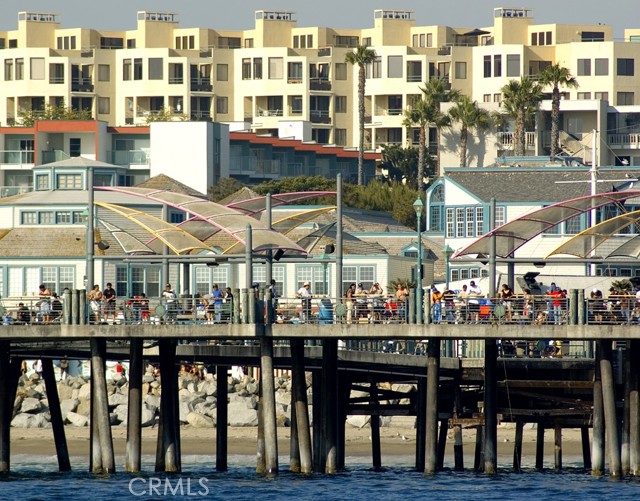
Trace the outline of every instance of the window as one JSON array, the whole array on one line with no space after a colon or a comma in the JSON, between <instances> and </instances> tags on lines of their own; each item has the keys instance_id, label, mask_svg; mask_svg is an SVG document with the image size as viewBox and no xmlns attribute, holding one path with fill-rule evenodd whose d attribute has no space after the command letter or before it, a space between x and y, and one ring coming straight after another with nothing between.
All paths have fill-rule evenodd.
<instances>
[{"instance_id":1,"label":"window","mask_svg":"<svg viewBox=\"0 0 640 501\"><path fill-rule=\"evenodd\" d=\"M38 224L38 213L35 211L22 211L21 214L21 224L24 225L34 225Z\"/></svg>"},{"instance_id":2,"label":"window","mask_svg":"<svg viewBox=\"0 0 640 501\"><path fill-rule=\"evenodd\" d=\"M135 58L133 62L133 79L136 80L142 80L143 78L143 71L142 58Z\"/></svg>"},{"instance_id":3,"label":"window","mask_svg":"<svg viewBox=\"0 0 640 501\"><path fill-rule=\"evenodd\" d=\"M591 60L589 59L578 59L577 62L577 75L580 76L590 76L591 74Z\"/></svg>"},{"instance_id":4,"label":"window","mask_svg":"<svg viewBox=\"0 0 640 501\"><path fill-rule=\"evenodd\" d=\"M493 102L498 103L500 103L502 98L502 94L500 93L494 93L493 96Z\"/></svg>"},{"instance_id":5,"label":"window","mask_svg":"<svg viewBox=\"0 0 640 501\"><path fill-rule=\"evenodd\" d=\"M24 78L24 59L22 58L17 58L15 61L15 80L23 80Z\"/></svg>"},{"instance_id":6,"label":"window","mask_svg":"<svg viewBox=\"0 0 640 501\"><path fill-rule=\"evenodd\" d=\"M71 224L72 219L71 218L71 211L56 211L55 216L55 220L56 224Z\"/></svg>"},{"instance_id":7,"label":"window","mask_svg":"<svg viewBox=\"0 0 640 501\"><path fill-rule=\"evenodd\" d=\"M619 92L617 93L617 97L616 104L619 105L633 105L634 103L634 92Z\"/></svg>"},{"instance_id":8,"label":"window","mask_svg":"<svg viewBox=\"0 0 640 501\"><path fill-rule=\"evenodd\" d=\"M595 99L603 100L604 101L608 101L608 92L595 92L594 95Z\"/></svg>"},{"instance_id":9,"label":"window","mask_svg":"<svg viewBox=\"0 0 640 501\"><path fill-rule=\"evenodd\" d=\"M309 34L308 36L307 34L307 48L313 48L313 35Z\"/></svg>"},{"instance_id":10,"label":"window","mask_svg":"<svg viewBox=\"0 0 640 501\"><path fill-rule=\"evenodd\" d=\"M251 79L251 59L249 58L243 58L242 61L242 79L245 80Z\"/></svg>"},{"instance_id":11,"label":"window","mask_svg":"<svg viewBox=\"0 0 640 501\"><path fill-rule=\"evenodd\" d=\"M577 99L580 100L590 100L591 98L591 93L589 92L578 92L577 95Z\"/></svg>"},{"instance_id":12,"label":"window","mask_svg":"<svg viewBox=\"0 0 640 501\"><path fill-rule=\"evenodd\" d=\"M369 290L376 280L375 273L375 266L343 266L343 275L342 292L346 291L352 282L357 284L362 283L364 289Z\"/></svg>"},{"instance_id":13,"label":"window","mask_svg":"<svg viewBox=\"0 0 640 501\"><path fill-rule=\"evenodd\" d=\"M99 64L98 67L98 81L103 81L107 82L111 80L110 77L110 65L104 64Z\"/></svg>"},{"instance_id":14,"label":"window","mask_svg":"<svg viewBox=\"0 0 640 501\"><path fill-rule=\"evenodd\" d=\"M221 114L228 114L228 97L226 96L217 96L216 99L216 113Z\"/></svg>"},{"instance_id":15,"label":"window","mask_svg":"<svg viewBox=\"0 0 640 501\"><path fill-rule=\"evenodd\" d=\"M309 282L311 286L311 294L326 294L328 288L326 283L328 280L328 272L325 277L325 270L323 266L317 265L301 265L296 268L296 291L303 286L304 282ZM343 269L343 278L344 276L344 267Z\"/></svg>"},{"instance_id":16,"label":"window","mask_svg":"<svg viewBox=\"0 0 640 501\"><path fill-rule=\"evenodd\" d=\"M549 31L545 33L546 39L546 45L552 45L552 33L553 32Z\"/></svg>"},{"instance_id":17,"label":"window","mask_svg":"<svg viewBox=\"0 0 640 501\"><path fill-rule=\"evenodd\" d=\"M466 79L467 77L467 63L462 61L463 62L459 61L455 63L454 69L455 71L455 79Z\"/></svg>"},{"instance_id":18,"label":"window","mask_svg":"<svg viewBox=\"0 0 640 501\"><path fill-rule=\"evenodd\" d=\"M538 36L537 32L533 32L535 33L531 33L531 45L534 46L538 45Z\"/></svg>"},{"instance_id":19,"label":"window","mask_svg":"<svg viewBox=\"0 0 640 501\"><path fill-rule=\"evenodd\" d=\"M335 112L338 113L346 113L347 111L347 96L335 96L334 107L335 105Z\"/></svg>"},{"instance_id":20,"label":"window","mask_svg":"<svg viewBox=\"0 0 640 501\"><path fill-rule=\"evenodd\" d=\"M163 80L163 58L148 58L148 80Z\"/></svg>"},{"instance_id":21,"label":"window","mask_svg":"<svg viewBox=\"0 0 640 501\"><path fill-rule=\"evenodd\" d=\"M491 94L483 94L483 102L491 102Z\"/></svg>"},{"instance_id":22,"label":"window","mask_svg":"<svg viewBox=\"0 0 640 501\"><path fill-rule=\"evenodd\" d=\"M521 73L520 68L520 54L507 54L507 70L506 77L519 77Z\"/></svg>"},{"instance_id":23,"label":"window","mask_svg":"<svg viewBox=\"0 0 640 501\"><path fill-rule=\"evenodd\" d=\"M407 74L406 79L409 82L418 82L422 81L422 61L407 61L407 66L406 70Z\"/></svg>"},{"instance_id":24,"label":"window","mask_svg":"<svg viewBox=\"0 0 640 501\"><path fill-rule=\"evenodd\" d=\"M433 45L433 35L432 33L428 33L427 36L426 47L432 47Z\"/></svg>"},{"instance_id":25,"label":"window","mask_svg":"<svg viewBox=\"0 0 640 501\"><path fill-rule=\"evenodd\" d=\"M31 67L30 66L31 76L31 80L44 80L44 57L32 57L29 62ZM15 79L18 80L18 78Z\"/></svg>"},{"instance_id":26,"label":"window","mask_svg":"<svg viewBox=\"0 0 640 501\"><path fill-rule=\"evenodd\" d=\"M132 65L132 60L130 59L124 59L123 62L123 79L124 81L128 81L132 79L132 75L131 71Z\"/></svg>"},{"instance_id":27,"label":"window","mask_svg":"<svg viewBox=\"0 0 640 501\"><path fill-rule=\"evenodd\" d=\"M288 62L288 83L301 83L303 78L303 73L302 62Z\"/></svg>"},{"instance_id":28,"label":"window","mask_svg":"<svg viewBox=\"0 0 640 501\"><path fill-rule=\"evenodd\" d=\"M98 97L98 113L101 114L110 114L110 98L108 97Z\"/></svg>"},{"instance_id":29,"label":"window","mask_svg":"<svg viewBox=\"0 0 640 501\"><path fill-rule=\"evenodd\" d=\"M496 77L501 77L502 75L502 59L501 55L494 55L494 67L493 76Z\"/></svg>"},{"instance_id":30,"label":"window","mask_svg":"<svg viewBox=\"0 0 640 501\"><path fill-rule=\"evenodd\" d=\"M278 294L281 297L285 295L285 267L281 266L273 266L272 271L272 279L275 280L275 287ZM253 281L263 287L266 287L266 266L262 264L255 264L253 267Z\"/></svg>"},{"instance_id":31,"label":"window","mask_svg":"<svg viewBox=\"0 0 640 501\"><path fill-rule=\"evenodd\" d=\"M49 175L47 174L39 174L35 176L35 189L40 191L44 190L48 190L50 189L49 180Z\"/></svg>"},{"instance_id":32,"label":"window","mask_svg":"<svg viewBox=\"0 0 640 501\"><path fill-rule=\"evenodd\" d=\"M254 58L253 61L253 78L257 80L263 78L262 69L262 58Z\"/></svg>"},{"instance_id":33,"label":"window","mask_svg":"<svg viewBox=\"0 0 640 501\"><path fill-rule=\"evenodd\" d=\"M376 56L371 66L372 68L372 78L382 78L382 60L381 56Z\"/></svg>"},{"instance_id":34,"label":"window","mask_svg":"<svg viewBox=\"0 0 640 501\"><path fill-rule=\"evenodd\" d=\"M158 265L153 266L145 265L130 264L128 265L117 265L116 270L115 288L117 296L125 296L129 297L143 293L148 297L157 297L161 294L160 281L160 271L161 267Z\"/></svg>"},{"instance_id":35,"label":"window","mask_svg":"<svg viewBox=\"0 0 640 501\"><path fill-rule=\"evenodd\" d=\"M634 59L630 58L617 58L617 76L634 76Z\"/></svg>"},{"instance_id":36,"label":"window","mask_svg":"<svg viewBox=\"0 0 640 501\"><path fill-rule=\"evenodd\" d=\"M596 58L595 61L594 75L599 76L605 76L609 74L609 66L608 68L609 60L606 58Z\"/></svg>"},{"instance_id":37,"label":"window","mask_svg":"<svg viewBox=\"0 0 640 501\"><path fill-rule=\"evenodd\" d=\"M445 228L446 236L452 238L476 237L484 234L484 211L483 207L467 207L463 208L447 208L445 218ZM432 215L432 225L437 223L433 218L437 217L439 222L440 214ZM496 220L499 221L498 214L496 210ZM435 231L435 227L430 228Z\"/></svg>"},{"instance_id":38,"label":"window","mask_svg":"<svg viewBox=\"0 0 640 501\"><path fill-rule=\"evenodd\" d=\"M604 41L604 32L599 32L583 31L581 35L581 41L584 42L589 42Z\"/></svg>"},{"instance_id":39,"label":"window","mask_svg":"<svg viewBox=\"0 0 640 501\"><path fill-rule=\"evenodd\" d=\"M283 79L283 58L279 57L277 58L269 58L269 79Z\"/></svg>"},{"instance_id":40,"label":"window","mask_svg":"<svg viewBox=\"0 0 640 501\"><path fill-rule=\"evenodd\" d=\"M57 174L56 177L57 184L57 188L62 190L65 189L70 189L77 190L83 188L82 183L82 174Z\"/></svg>"},{"instance_id":41,"label":"window","mask_svg":"<svg viewBox=\"0 0 640 501\"><path fill-rule=\"evenodd\" d=\"M127 48L130 49L135 49L136 47L136 40L134 39L131 39L127 40Z\"/></svg>"},{"instance_id":42,"label":"window","mask_svg":"<svg viewBox=\"0 0 640 501\"><path fill-rule=\"evenodd\" d=\"M334 143L339 146L346 146L347 142L347 130L345 129L335 129L335 136Z\"/></svg>"},{"instance_id":43,"label":"window","mask_svg":"<svg viewBox=\"0 0 640 501\"><path fill-rule=\"evenodd\" d=\"M217 64L216 69L216 79L219 81L228 81L228 64Z\"/></svg>"},{"instance_id":44,"label":"window","mask_svg":"<svg viewBox=\"0 0 640 501\"><path fill-rule=\"evenodd\" d=\"M403 60L402 56L388 56L388 60L387 64L388 66L387 70L388 74L388 78L402 78L402 68Z\"/></svg>"},{"instance_id":45,"label":"window","mask_svg":"<svg viewBox=\"0 0 640 501\"><path fill-rule=\"evenodd\" d=\"M565 222L565 234L578 234L581 230L582 225L581 222L581 216L576 216L569 219Z\"/></svg>"},{"instance_id":46,"label":"window","mask_svg":"<svg viewBox=\"0 0 640 501\"><path fill-rule=\"evenodd\" d=\"M124 49L124 39L122 38L100 37L100 49Z\"/></svg>"},{"instance_id":47,"label":"window","mask_svg":"<svg viewBox=\"0 0 640 501\"><path fill-rule=\"evenodd\" d=\"M69 155L72 157L79 157L81 154L81 139L79 138L70 138L69 141Z\"/></svg>"},{"instance_id":48,"label":"window","mask_svg":"<svg viewBox=\"0 0 640 501\"><path fill-rule=\"evenodd\" d=\"M347 64L345 63L336 63L335 66L335 79L338 80L346 80L347 78Z\"/></svg>"},{"instance_id":49,"label":"window","mask_svg":"<svg viewBox=\"0 0 640 501\"><path fill-rule=\"evenodd\" d=\"M496 208L495 219L495 223L496 227L498 227L504 224L506 224L507 220L506 219L506 207L502 207L498 206ZM481 212L480 217L482 217L482 209L478 208ZM480 236L483 233L479 233Z\"/></svg>"},{"instance_id":50,"label":"window","mask_svg":"<svg viewBox=\"0 0 640 501\"><path fill-rule=\"evenodd\" d=\"M294 115L301 115L302 113L302 109L303 103L302 96L291 96L291 114Z\"/></svg>"},{"instance_id":51,"label":"window","mask_svg":"<svg viewBox=\"0 0 640 501\"><path fill-rule=\"evenodd\" d=\"M4 79L5 81L9 81L13 80L14 73L13 70L14 66L13 65L13 59L5 59L4 70Z\"/></svg>"},{"instance_id":52,"label":"window","mask_svg":"<svg viewBox=\"0 0 640 501\"><path fill-rule=\"evenodd\" d=\"M490 78L491 76L491 56L484 56L483 61L483 74L484 78Z\"/></svg>"}]
</instances>

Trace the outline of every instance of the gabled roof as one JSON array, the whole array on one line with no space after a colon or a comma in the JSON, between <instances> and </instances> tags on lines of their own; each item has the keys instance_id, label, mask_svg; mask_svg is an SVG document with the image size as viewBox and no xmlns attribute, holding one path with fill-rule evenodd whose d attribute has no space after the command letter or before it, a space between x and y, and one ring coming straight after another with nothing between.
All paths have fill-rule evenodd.
<instances>
[{"instance_id":1,"label":"gabled roof","mask_svg":"<svg viewBox=\"0 0 640 501\"><path fill-rule=\"evenodd\" d=\"M206 198L206 195L201 193L182 183L164 174L159 174L144 181L136 185L137 187L148 188L159 190L165 190L173 192L202 198Z\"/></svg>"},{"instance_id":2,"label":"gabled roof","mask_svg":"<svg viewBox=\"0 0 640 501\"><path fill-rule=\"evenodd\" d=\"M493 196L498 202L553 203L589 195L590 191L589 176L589 168L546 167L529 169L525 168L450 169L445 172L446 177L477 197L480 201L489 202ZM600 170L598 174L598 193L610 192L613 186L620 185L625 171L606 171Z\"/></svg>"}]
</instances>

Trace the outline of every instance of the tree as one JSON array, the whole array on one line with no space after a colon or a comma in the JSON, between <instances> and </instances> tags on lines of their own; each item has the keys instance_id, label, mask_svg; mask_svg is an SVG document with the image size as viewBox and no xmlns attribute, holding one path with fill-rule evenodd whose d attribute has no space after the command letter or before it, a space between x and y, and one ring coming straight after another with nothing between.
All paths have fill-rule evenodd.
<instances>
[{"instance_id":1,"label":"tree","mask_svg":"<svg viewBox=\"0 0 640 501\"><path fill-rule=\"evenodd\" d=\"M412 187L416 186L417 177L418 153L416 149L412 147L404 148L398 145L386 145L382 151L382 156L381 167L388 172L386 178L392 181L405 182Z\"/></svg>"},{"instance_id":2,"label":"tree","mask_svg":"<svg viewBox=\"0 0 640 501\"><path fill-rule=\"evenodd\" d=\"M36 120L92 120L92 114L90 109L83 109L79 110L68 107L63 103L58 105L45 105L44 110L35 110L31 109L19 112L20 123L18 125L26 127L33 127Z\"/></svg>"},{"instance_id":3,"label":"tree","mask_svg":"<svg viewBox=\"0 0 640 501\"><path fill-rule=\"evenodd\" d=\"M571 75L570 70L557 64L549 66L542 71L540 75L540 82L542 86L552 86L552 92L551 127L551 149L550 154L553 158L559 151L559 132L560 110L560 94L559 87L576 88L579 86L576 78Z\"/></svg>"},{"instance_id":4,"label":"tree","mask_svg":"<svg viewBox=\"0 0 640 501\"><path fill-rule=\"evenodd\" d=\"M149 124L153 122L162 122L175 121L176 117L178 121L188 121L189 117L185 115L181 114L177 114L169 107L164 107L164 105L162 109L154 113L150 113L146 115L145 120L146 124Z\"/></svg>"},{"instance_id":5,"label":"tree","mask_svg":"<svg viewBox=\"0 0 640 501\"><path fill-rule=\"evenodd\" d=\"M525 152L525 126L534 116L539 104L542 99L542 86L536 81L528 77L521 77L521 80L511 80L504 86L500 89L503 95L501 106L503 113L515 121L514 128L514 154L521 157Z\"/></svg>"},{"instance_id":6,"label":"tree","mask_svg":"<svg viewBox=\"0 0 640 501\"><path fill-rule=\"evenodd\" d=\"M460 96L459 90L452 90L448 81L442 78L432 78L425 83L423 87L419 87L423 94L423 98L429 108L431 109L430 114L431 119L429 124L436 128L436 142L437 146L436 161L437 172L440 173L440 143L441 129L450 125L449 116L440 112L440 103L453 101Z\"/></svg>"},{"instance_id":7,"label":"tree","mask_svg":"<svg viewBox=\"0 0 640 501\"><path fill-rule=\"evenodd\" d=\"M368 48L367 45L358 45L355 50L346 54L345 58L345 62L358 66L358 118L359 122L358 173L358 185L364 185L364 135L365 91L366 79L365 66L372 63L376 57L376 51Z\"/></svg>"},{"instance_id":8,"label":"tree","mask_svg":"<svg viewBox=\"0 0 640 501\"><path fill-rule=\"evenodd\" d=\"M404 115L403 124L408 130L416 124L419 130L418 151L417 186L418 190L422 191L424 183L424 177L426 169L427 157L427 132L429 124L438 119L437 115L438 111L425 100L421 99L415 102L413 106L405 110Z\"/></svg>"},{"instance_id":9,"label":"tree","mask_svg":"<svg viewBox=\"0 0 640 501\"><path fill-rule=\"evenodd\" d=\"M468 130L473 129L480 131L485 130L489 128L492 122L489 112L479 107L477 101L472 101L468 96L464 95L458 99L449 111L449 115L452 121L460 124L460 167L467 167L467 156Z\"/></svg>"}]
</instances>

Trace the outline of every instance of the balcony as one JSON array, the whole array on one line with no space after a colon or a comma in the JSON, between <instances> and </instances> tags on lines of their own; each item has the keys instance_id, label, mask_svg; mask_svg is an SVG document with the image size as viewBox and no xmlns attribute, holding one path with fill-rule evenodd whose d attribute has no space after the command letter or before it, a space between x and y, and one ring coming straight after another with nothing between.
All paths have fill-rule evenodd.
<instances>
[{"instance_id":1,"label":"balcony","mask_svg":"<svg viewBox=\"0 0 640 501\"><path fill-rule=\"evenodd\" d=\"M330 91L332 87L331 83L328 78L324 77L319 77L317 78L310 78L310 90L326 91Z\"/></svg>"},{"instance_id":2,"label":"balcony","mask_svg":"<svg viewBox=\"0 0 640 501\"><path fill-rule=\"evenodd\" d=\"M213 87L208 77L195 77L191 79L191 83L190 90L196 92L213 92Z\"/></svg>"},{"instance_id":3,"label":"balcony","mask_svg":"<svg viewBox=\"0 0 640 501\"><path fill-rule=\"evenodd\" d=\"M212 120L210 111L192 111L190 115L190 119L193 121L210 121Z\"/></svg>"},{"instance_id":4,"label":"balcony","mask_svg":"<svg viewBox=\"0 0 640 501\"><path fill-rule=\"evenodd\" d=\"M635 133L631 134L607 134L607 141L610 147L614 148L631 149L640 149L640 133Z\"/></svg>"},{"instance_id":5,"label":"balcony","mask_svg":"<svg viewBox=\"0 0 640 501\"><path fill-rule=\"evenodd\" d=\"M386 110L386 115L389 116L398 116L403 114L403 109L401 108L390 108Z\"/></svg>"},{"instance_id":6,"label":"balcony","mask_svg":"<svg viewBox=\"0 0 640 501\"><path fill-rule=\"evenodd\" d=\"M331 123L331 117L328 110L310 110L310 119L312 123L329 124Z\"/></svg>"},{"instance_id":7,"label":"balcony","mask_svg":"<svg viewBox=\"0 0 640 501\"><path fill-rule=\"evenodd\" d=\"M0 186L0 198L3 198L17 195L29 192L34 191L32 186Z\"/></svg>"},{"instance_id":8,"label":"balcony","mask_svg":"<svg viewBox=\"0 0 640 501\"><path fill-rule=\"evenodd\" d=\"M287 79L287 83L290 84L301 84L303 81L301 77L288 77Z\"/></svg>"},{"instance_id":9,"label":"balcony","mask_svg":"<svg viewBox=\"0 0 640 501\"><path fill-rule=\"evenodd\" d=\"M318 57L324 57L331 56L332 51L331 48L332 47L325 47L318 49L318 54L317 52Z\"/></svg>"},{"instance_id":10,"label":"balcony","mask_svg":"<svg viewBox=\"0 0 640 501\"><path fill-rule=\"evenodd\" d=\"M68 154L61 150L42 150L41 153L41 164L47 164L63 160L70 158Z\"/></svg>"},{"instance_id":11,"label":"balcony","mask_svg":"<svg viewBox=\"0 0 640 501\"><path fill-rule=\"evenodd\" d=\"M56 76L50 75L49 79L49 83L52 84L64 84L64 76Z\"/></svg>"},{"instance_id":12,"label":"balcony","mask_svg":"<svg viewBox=\"0 0 640 501\"><path fill-rule=\"evenodd\" d=\"M263 117L282 117L283 115L283 110L281 109L266 109L268 110L259 109L258 112L258 116Z\"/></svg>"},{"instance_id":13,"label":"balcony","mask_svg":"<svg viewBox=\"0 0 640 501\"><path fill-rule=\"evenodd\" d=\"M71 92L94 92L94 86L91 78L81 77L77 77L72 79Z\"/></svg>"},{"instance_id":14,"label":"balcony","mask_svg":"<svg viewBox=\"0 0 640 501\"><path fill-rule=\"evenodd\" d=\"M34 150L4 150L0 152L0 164L17 166L18 165L25 165L32 166L34 163Z\"/></svg>"},{"instance_id":15,"label":"balcony","mask_svg":"<svg viewBox=\"0 0 640 501\"><path fill-rule=\"evenodd\" d=\"M181 76L171 76L170 78L169 76L168 83L171 84L183 84L184 82L184 78Z\"/></svg>"},{"instance_id":16,"label":"balcony","mask_svg":"<svg viewBox=\"0 0 640 501\"><path fill-rule=\"evenodd\" d=\"M115 165L128 166L133 166L137 165L148 166L150 162L150 157L148 149L142 149L138 150L127 150L107 151L109 162Z\"/></svg>"},{"instance_id":17,"label":"balcony","mask_svg":"<svg viewBox=\"0 0 640 501\"><path fill-rule=\"evenodd\" d=\"M499 147L507 149L513 149L514 145L514 132L497 132L497 138L499 145ZM536 132L525 132L525 149L535 149Z\"/></svg>"}]
</instances>

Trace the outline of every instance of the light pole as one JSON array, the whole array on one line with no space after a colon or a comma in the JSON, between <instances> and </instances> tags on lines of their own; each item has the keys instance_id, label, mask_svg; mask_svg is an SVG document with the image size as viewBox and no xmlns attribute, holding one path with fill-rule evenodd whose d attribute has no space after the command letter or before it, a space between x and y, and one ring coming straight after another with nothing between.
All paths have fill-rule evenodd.
<instances>
[{"instance_id":1,"label":"light pole","mask_svg":"<svg viewBox=\"0 0 640 501\"><path fill-rule=\"evenodd\" d=\"M417 239L418 243L417 258L417 271L416 275L417 279L416 298L416 324L423 324L423 291L422 284L423 280L422 273L422 254L421 231L421 218L423 207L423 203L419 195L413 204L417 220Z\"/></svg>"},{"instance_id":2,"label":"light pole","mask_svg":"<svg viewBox=\"0 0 640 501\"><path fill-rule=\"evenodd\" d=\"M450 270L450 259L454 251L447 243L441 250L445 257L445 271L446 275L445 280L445 293L446 295L444 299L444 316L448 322L453 316L454 312L452 311L449 313L446 308L451 305L448 305L446 300L450 297L451 293L449 292ZM445 357L453 357L453 340L447 339L445 342Z\"/></svg>"},{"instance_id":3,"label":"light pole","mask_svg":"<svg viewBox=\"0 0 640 501\"><path fill-rule=\"evenodd\" d=\"M445 257L445 269L446 273L445 284L445 289L447 290L449 289L450 273L450 269L449 267L450 263L450 259L454 252L454 250L446 243L442 250Z\"/></svg>"}]
</instances>

